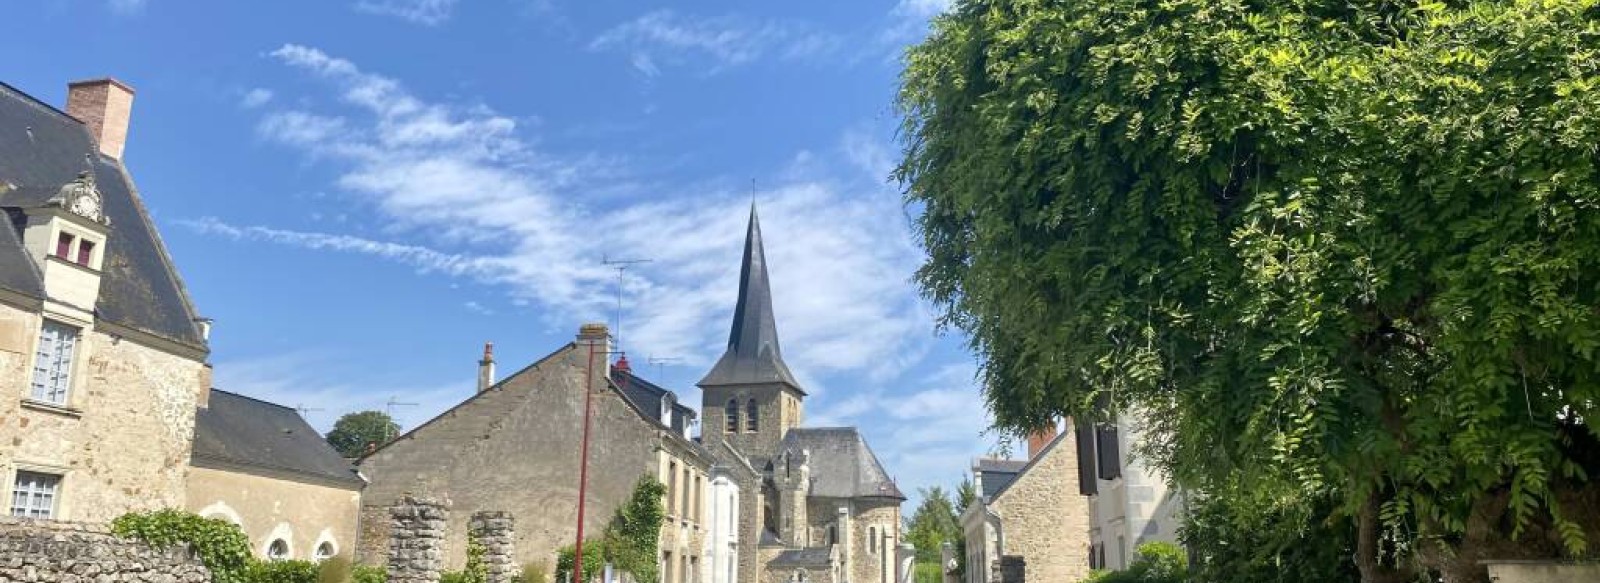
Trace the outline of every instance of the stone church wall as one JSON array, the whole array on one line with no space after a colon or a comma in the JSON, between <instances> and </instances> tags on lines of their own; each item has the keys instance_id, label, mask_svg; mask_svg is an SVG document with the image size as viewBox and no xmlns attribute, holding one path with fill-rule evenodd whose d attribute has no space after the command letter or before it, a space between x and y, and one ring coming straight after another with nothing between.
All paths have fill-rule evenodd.
<instances>
[{"instance_id":1,"label":"stone church wall","mask_svg":"<svg viewBox=\"0 0 1600 583\"><path fill-rule=\"evenodd\" d=\"M1004 534L1004 555L1020 557L1025 561L1026 581L1076 581L1088 575L1089 509L1087 498L1078 493L1075 435L1069 431L1052 448L1040 453L1041 457L988 505L1002 521Z\"/></svg>"},{"instance_id":2,"label":"stone church wall","mask_svg":"<svg viewBox=\"0 0 1600 583\"><path fill-rule=\"evenodd\" d=\"M190 457L196 404L209 387L209 370L198 356L191 358L142 344L136 338L115 336L102 329L81 333L74 364L72 385L66 408L23 402L31 391L31 367L42 319L39 313L0 303L0 396L0 463L0 477L9 488L17 469L62 475L56 515L59 519L104 523L130 511L184 506L185 471Z\"/></svg>"},{"instance_id":3,"label":"stone church wall","mask_svg":"<svg viewBox=\"0 0 1600 583\"><path fill-rule=\"evenodd\" d=\"M883 505L871 506L863 502L857 502L857 513L852 523L854 545L852 583L894 583L895 569L893 551L899 544L897 526L900 522L899 507L891 502ZM871 533L876 533L879 538L879 546L875 551L868 541ZM886 528L890 536L886 543L882 538Z\"/></svg>"},{"instance_id":4,"label":"stone church wall","mask_svg":"<svg viewBox=\"0 0 1600 583\"><path fill-rule=\"evenodd\" d=\"M0 518L0 581L25 581L39 583L67 583L91 581L115 581L131 583L203 583L211 580L208 570L189 555L185 546L158 550L140 543L110 535L100 526L78 523Z\"/></svg>"},{"instance_id":5,"label":"stone church wall","mask_svg":"<svg viewBox=\"0 0 1600 583\"><path fill-rule=\"evenodd\" d=\"M444 542L444 568L451 571L463 567L469 516L481 510L507 511L517 519L515 546L518 564L541 562L554 566L555 550L574 541L587 346L573 344L506 378L494 387L434 419L359 462L360 470L371 482L363 493L359 561L369 564L384 564L387 553L386 508L407 493L449 499L453 504ZM655 426L641 418L615 391L604 388L607 360L603 354L595 356L586 532L597 536L642 476L656 472L660 434Z\"/></svg>"}]
</instances>

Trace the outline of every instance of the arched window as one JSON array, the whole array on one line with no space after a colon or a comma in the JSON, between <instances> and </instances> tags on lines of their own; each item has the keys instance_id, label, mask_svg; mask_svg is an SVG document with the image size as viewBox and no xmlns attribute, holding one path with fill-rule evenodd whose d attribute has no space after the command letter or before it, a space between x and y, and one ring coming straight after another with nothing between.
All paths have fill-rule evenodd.
<instances>
[{"instance_id":1,"label":"arched window","mask_svg":"<svg viewBox=\"0 0 1600 583\"><path fill-rule=\"evenodd\" d=\"M838 532L836 526L829 526L828 533L828 544L833 545L838 544Z\"/></svg>"},{"instance_id":2,"label":"arched window","mask_svg":"<svg viewBox=\"0 0 1600 583\"><path fill-rule=\"evenodd\" d=\"M317 561L322 561L331 558L335 555L335 550L331 542L325 541L317 546L314 555L314 559Z\"/></svg>"},{"instance_id":3,"label":"arched window","mask_svg":"<svg viewBox=\"0 0 1600 583\"><path fill-rule=\"evenodd\" d=\"M752 398L747 402L747 419L746 423L747 431L751 432L755 432L759 430L759 408L756 400Z\"/></svg>"},{"instance_id":4,"label":"arched window","mask_svg":"<svg viewBox=\"0 0 1600 583\"><path fill-rule=\"evenodd\" d=\"M726 426L725 431L729 433L736 433L739 429L739 406L736 399L730 399L727 403L725 407Z\"/></svg>"},{"instance_id":5,"label":"arched window","mask_svg":"<svg viewBox=\"0 0 1600 583\"><path fill-rule=\"evenodd\" d=\"M282 539L275 539L269 545L267 551L267 558L271 560L284 560L289 558L289 547L287 542Z\"/></svg>"}]
</instances>

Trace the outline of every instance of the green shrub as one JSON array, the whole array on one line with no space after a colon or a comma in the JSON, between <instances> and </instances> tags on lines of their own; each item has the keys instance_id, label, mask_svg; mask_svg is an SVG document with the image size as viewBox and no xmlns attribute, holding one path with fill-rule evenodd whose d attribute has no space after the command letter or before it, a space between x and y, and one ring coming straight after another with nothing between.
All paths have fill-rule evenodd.
<instances>
[{"instance_id":1,"label":"green shrub","mask_svg":"<svg viewBox=\"0 0 1600 583\"><path fill-rule=\"evenodd\" d=\"M317 566L317 583L349 583L352 578L352 562L342 554L322 560Z\"/></svg>"},{"instance_id":2,"label":"green shrub","mask_svg":"<svg viewBox=\"0 0 1600 583\"><path fill-rule=\"evenodd\" d=\"M1094 571L1082 583L1182 583L1186 581L1186 555L1183 549L1171 543L1157 541L1139 545L1136 550L1137 556L1127 569L1119 571Z\"/></svg>"},{"instance_id":3,"label":"green shrub","mask_svg":"<svg viewBox=\"0 0 1600 583\"><path fill-rule=\"evenodd\" d=\"M542 562L524 564L519 574L515 576L514 583L548 583L549 575L549 568L547 563Z\"/></svg>"},{"instance_id":4,"label":"green shrub","mask_svg":"<svg viewBox=\"0 0 1600 583\"><path fill-rule=\"evenodd\" d=\"M937 563L920 562L915 564L914 571L914 583L942 583L943 577L941 566Z\"/></svg>"},{"instance_id":5,"label":"green shrub","mask_svg":"<svg viewBox=\"0 0 1600 583\"><path fill-rule=\"evenodd\" d=\"M318 565L314 562L302 560L275 560L273 561L254 561L246 571L245 582L250 583L318 583Z\"/></svg>"},{"instance_id":6,"label":"green shrub","mask_svg":"<svg viewBox=\"0 0 1600 583\"><path fill-rule=\"evenodd\" d=\"M387 573L386 568L380 566L362 565L357 565L352 570L350 583L387 583Z\"/></svg>"},{"instance_id":7,"label":"green shrub","mask_svg":"<svg viewBox=\"0 0 1600 583\"><path fill-rule=\"evenodd\" d=\"M190 550L211 571L214 583L250 583L244 578L253 561L248 539L239 527L224 520L204 518L194 514L172 509L130 513L119 517L112 522L112 532L116 535L137 540L158 548L167 548L177 544L187 544Z\"/></svg>"}]
</instances>

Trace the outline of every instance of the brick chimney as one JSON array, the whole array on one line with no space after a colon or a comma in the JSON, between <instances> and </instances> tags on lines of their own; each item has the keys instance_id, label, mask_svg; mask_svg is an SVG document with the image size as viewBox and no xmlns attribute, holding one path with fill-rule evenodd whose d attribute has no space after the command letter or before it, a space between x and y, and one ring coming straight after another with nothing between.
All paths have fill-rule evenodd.
<instances>
[{"instance_id":1,"label":"brick chimney","mask_svg":"<svg viewBox=\"0 0 1600 583\"><path fill-rule=\"evenodd\" d=\"M120 160L124 151L129 127L134 91L130 86L111 78L103 78L69 83L68 88L67 113L87 126L101 153Z\"/></svg>"},{"instance_id":2,"label":"brick chimney","mask_svg":"<svg viewBox=\"0 0 1600 583\"><path fill-rule=\"evenodd\" d=\"M1054 422L1044 428L1042 428L1027 435L1028 459L1032 460L1051 443L1054 441L1058 434L1058 428Z\"/></svg>"},{"instance_id":3,"label":"brick chimney","mask_svg":"<svg viewBox=\"0 0 1600 583\"><path fill-rule=\"evenodd\" d=\"M483 358L479 362L477 389L479 393L486 391L495 383L495 363L493 355L493 346L492 342L486 342L484 346Z\"/></svg>"}]
</instances>

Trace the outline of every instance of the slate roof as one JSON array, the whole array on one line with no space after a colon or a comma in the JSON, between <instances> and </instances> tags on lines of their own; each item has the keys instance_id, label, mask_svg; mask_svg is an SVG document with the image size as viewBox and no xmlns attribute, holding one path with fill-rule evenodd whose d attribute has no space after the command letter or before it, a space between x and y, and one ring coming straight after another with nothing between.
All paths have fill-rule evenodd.
<instances>
[{"instance_id":1,"label":"slate roof","mask_svg":"<svg viewBox=\"0 0 1600 583\"><path fill-rule=\"evenodd\" d=\"M832 547L816 547L812 548L792 549L781 552L768 563L769 566L782 567L830 567L832 560Z\"/></svg>"},{"instance_id":2,"label":"slate roof","mask_svg":"<svg viewBox=\"0 0 1600 583\"><path fill-rule=\"evenodd\" d=\"M1029 463L1025 460L1002 460L985 458L977 461L974 469L979 478L982 488L980 495L985 499L989 499L1001 491L1013 481Z\"/></svg>"},{"instance_id":3,"label":"slate roof","mask_svg":"<svg viewBox=\"0 0 1600 583\"><path fill-rule=\"evenodd\" d=\"M771 296L771 291L758 217L754 203L752 203L741 269L739 293L726 352L698 384L703 387L725 385L746 385L776 383L785 384L804 395L803 391L782 359Z\"/></svg>"},{"instance_id":4,"label":"slate roof","mask_svg":"<svg viewBox=\"0 0 1600 583\"><path fill-rule=\"evenodd\" d=\"M852 498L883 497L905 500L904 496L855 427L839 428L795 428L788 431L780 445L780 451L794 456L803 451L809 451L810 474L813 480L811 495L821 497Z\"/></svg>"},{"instance_id":5,"label":"slate roof","mask_svg":"<svg viewBox=\"0 0 1600 583\"><path fill-rule=\"evenodd\" d=\"M663 400L671 400L672 413L670 427L675 431L682 434L690 420L696 417L697 413L691 408L683 405L674 392L635 375L631 371L613 366L611 379L623 396L628 400L645 416L659 415ZM660 418L652 418L658 422Z\"/></svg>"},{"instance_id":6,"label":"slate roof","mask_svg":"<svg viewBox=\"0 0 1600 583\"><path fill-rule=\"evenodd\" d=\"M229 392L212 389L208 406L197 410L192 459L198 462L211 462L257 469L276 474L285 474L314 481L358 488L364 485L351 464L327 443L294 409Z\"/></svg>"},{"instance_id":7,"label":"slate roof","mask_svg":"<svg viewBox=\"0 0 1600 583\"><path fill-rule=\"evenodd\" d=\"M0 82L0 186L0 207L6 207L11 228L0 231L0 287L23 295L43 299L40 270L22 246L17 221L19 208L37 205L87 168L94 175L110 225L99 298L95 310L97 319L139 330L202 351L206 350L189 297L122 163L99 153L85 126L65 113Z\"/></svg>"}]
</instances>

